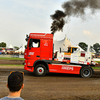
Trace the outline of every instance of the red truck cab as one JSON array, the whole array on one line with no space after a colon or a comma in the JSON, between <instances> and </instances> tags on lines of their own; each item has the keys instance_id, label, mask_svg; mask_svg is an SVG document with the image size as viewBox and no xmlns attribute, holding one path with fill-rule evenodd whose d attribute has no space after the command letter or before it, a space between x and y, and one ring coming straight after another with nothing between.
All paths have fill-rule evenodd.
<instances>
[{"instance_id":1,"label":"red truck cab","mask_svg":"<svg viewBox=\"0 0 100 100\"><path fill-rule=\"evenodd\" d=\"M26 47L24 56L25 60L25 66L28 66L24 68L27 70L28 67L31 68L31 66L35 66L36 62L38 62L38 63L42 61L43 61L47 63L51 63L52 62L53 54L53 35L52 34L40 33L30 33L29 37L26 38L28 38L27 47ZM33 69L30 69L31 72L33 72Z\"/></svg>"}]
</instances>

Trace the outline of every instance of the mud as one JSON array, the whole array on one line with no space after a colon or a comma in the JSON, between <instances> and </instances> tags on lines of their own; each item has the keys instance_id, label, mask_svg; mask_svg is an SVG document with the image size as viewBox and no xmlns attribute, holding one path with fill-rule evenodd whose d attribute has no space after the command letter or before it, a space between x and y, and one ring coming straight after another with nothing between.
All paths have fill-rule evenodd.
<instances>
[{"instance_id":1,"label":"mud","mask_svg":"<svg viewBox=\"0 0 100 100\"><path fill-rule=\"evenodd\" d=\"M38 77L34 76L34 73L28 72L24 70L24 66L5 66L0 66L0 98L8 95L8 90L6 86L7 81L7 77L8 77L10 71L13 70L23 71L25 75L24 76L24 82L25 86L23 90L22 89L21 97L25 99L26 100L100 100L100 70L93 70L95 71L94 76L93 74L91 78L81 78L80 75L61 74L58 74L50 73L43 77Z\"/></svg>"},{"instance_id":2,"label":"mud","mask_svg":"<svg viewBox=\"0 0 100 100\"><path fill-rule=\"evenodd\" d=\"M15 65L13 64L17 65L20 65L24 63L24 60L1 60L0 58L0 64L10 64Z\"/></svg>"}]
</instances>

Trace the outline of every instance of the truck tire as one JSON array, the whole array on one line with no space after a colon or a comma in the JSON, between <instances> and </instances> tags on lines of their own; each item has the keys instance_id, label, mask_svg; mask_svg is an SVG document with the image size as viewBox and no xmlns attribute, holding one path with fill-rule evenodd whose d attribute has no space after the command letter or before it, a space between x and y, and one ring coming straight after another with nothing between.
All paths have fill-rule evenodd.
<instances>
[{"instance_id":1,"label":"truck tire","mask_svg":"<svg viewBox=\"0 0 100 100\"><path fill-rule=\"evenodd\" d=\"M93 71L91 67L85 66L87 67L82 67L80 73L81 77L84 78L88 78L92 76Z\"/></svg>"},{"instance_id":2,"label":"truck tire","mask_svg":"<svg viewBox=\"0 0 100 100\"><path fill-rule=\"evenodd\" d=\"M46 72L46 68L43 64L40 64L36 65L36 66L34 70L34 74L39 77L45 76Z\"/></svg>"}]
</instances>

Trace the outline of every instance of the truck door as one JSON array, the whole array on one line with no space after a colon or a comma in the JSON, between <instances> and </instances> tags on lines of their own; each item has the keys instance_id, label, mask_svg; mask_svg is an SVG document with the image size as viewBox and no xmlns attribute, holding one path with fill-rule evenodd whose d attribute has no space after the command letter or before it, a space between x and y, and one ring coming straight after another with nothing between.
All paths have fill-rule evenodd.
<instances>
[{"instance_id":1,"label":"truck door","mask_svg":"<svg viewBox=\"0 0 100 100\"><path fill-rule=\"evenodd\" d=\"M30 39L29 44L28 54L28 58L32 60L36 60L40 59L40 40L38 39Z\"/></svg>"},{"instance_id":2,"label":"truck door","mask_svg":"<svg viewBox=\"0 0 100 100\"><path fill-rule=\"evenodd\" d=\"M50 54L51 55L53 45L52 47L51 43L52 44L50 40L45 39L41 39L41 59L44 60L42 59L47 60L53 60L49 58L51 58Z\"/></svg>"}]
</instances>

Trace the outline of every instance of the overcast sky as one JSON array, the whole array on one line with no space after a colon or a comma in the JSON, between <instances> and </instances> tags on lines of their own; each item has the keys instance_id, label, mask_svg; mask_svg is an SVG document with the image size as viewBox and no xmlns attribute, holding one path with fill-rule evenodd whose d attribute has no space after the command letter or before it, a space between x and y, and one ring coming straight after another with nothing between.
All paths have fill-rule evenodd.
<instances>
[{"instance_id":1,"label":"overcast sky","mask_svg":"<svg viewBox=\"0 0 100 100\"><path fill-rule=\"evenodd\" d=\"M49 16L55 13L55 10L63 10L61 6L65 1L69 1L67 0L0 0L0 43L3 42L7 43L8 48L9 47L11 43L13 46L17 46L20 47L23 43L25 46L26 42L25 40L26 34L37 32L35 33L51 33L50 29L52 21L51 17ZM86 10L88 10L85 16L84 15L84 19L73 17L70 18L68 22L64 27L63 32L56 32L54 36L54 39L61 40L66 36L70 40L73 45L77 45L80 42L84 42L88 44L92 45L96 43L100 43L100 10L96 11L96 12L94 15L90 14L89 9Z\"/></svg>"}]
</instances>

